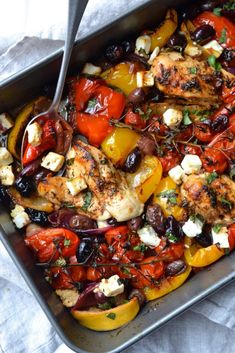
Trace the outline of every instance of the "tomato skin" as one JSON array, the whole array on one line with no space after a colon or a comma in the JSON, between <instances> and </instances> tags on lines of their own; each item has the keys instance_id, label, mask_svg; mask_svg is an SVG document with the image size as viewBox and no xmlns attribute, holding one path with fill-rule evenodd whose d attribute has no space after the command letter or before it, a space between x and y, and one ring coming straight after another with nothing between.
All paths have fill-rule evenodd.
<instances>
[{"instance_id":1,"label":"tomato skin","mask_svg":"<svg viewBox=\"0 0 235 353\"><path fill-rule=\"evenodd\" d=\"M72 281L77 282L85 281L86 279L86 271L85 267L78 265L80 266L71 266L67 268L67 272L68 272L72 280ZM77 260L76 256L71 256L69 260L69 264L75 265L77 264Z\"/></svg>"},{"instance_id":2,"label":"tomato skin","mask_svg":"<svg viewBox=\"0 0 235 353\"><path fill-rule=\"evenodd\" d=\"M222 47L231 48L235 47L235 35L234 37L235 29L235 25L229 20L225 17L221 16L217 16L212 13L213 12L206 11L197 16L193 21L193 22L196 27L200 26L204 24L208 24L212 26L215 29L216 33L216 38L218 42L219 42L224 30L226 30L226 42L224 43L220 43Z\"/></svg>"},{"instance_id":3,"label":"tomato skin","mask_svg":"<svg viewBox=\"0 0 235 353\"><path fill-rule=\"evenodd\" d=\"M209 125L202 123L196 123L194 128L194 132L195 136L199 141L204 142L210 142L215 134L212 132L210 127L209 126Z\"/></svg>"},{"instance_id":4,"label":"tomato skin","mask_svg":"<svg viewBox=\"0 0 235 353\"><path fill-rule=\"evenodd\" d=\"M223 173L226 169L228 165L228 162L225 156L222 152L212 148L206 148L204 152L201 156L202 163L203 167L206 171L211 173L212 172Z\"/></svg>"},{"instance_id":5,"label":"tomato skin","mask_svg":"<svg viewBox=\"0 0 235 353\"><path fill-rule=\"evenodd\" d=\"M233 250L235 247L235 223L233 223L230 227L229 225L228 232L228 239L230 247L230 250Z\"/></svg>"},{"instance_id":6,"label":"tomato skin","mask_svg":"<svg viewBox=\"0 0 235 353\"><path fill-rule=\"evenodd\" d=\"M25 241L26 245L35 251L39 262L43 262L54 261L60 257L58 256L67 257L75 256L80 240L76 234L69 230L62 228L52 228L50 229L46 229L32 235L26 238ZM60 249L60 253L55 244L56 241ZM67 246L64 242L66 240L70 242Z\"/></svg>"},{"instance_id":7,"label":"tomato skin","mask_svg":"<svg viewBox=\"0 0 235 353\"><path fill-rule=\"evenodd\" d=\"M114 241L121 242L125 241L129 230L127 226L117 226L119 227L115 227L109 230L105 233L105 238L108 244L111 245Z\"/></svg>"},{"instance_id":8,"label":"tomato skin","mask_svg":"<svg viewBox=\"0 0 235 353\"><path fill-rule=\"evenodd\" d=\"M139 113L136 113L131 110L129 110L126 115L124 120L125 124L136 127L136 128L141 129L145 128L146 126L146 121L143 119L141 117Z\"/></svg>"},{"instance_id":9,"label":"tomato skin","mask_svg":"<svg viewBox=\"0 0 235 353\"><path fill-rule=\"evenodd\" d=\"M158 255L159 257L159 259L166 259L166 261L173 261L182 258L182 257L184 253L184 245L182 242L169 244L166 248L166 240L162 239L160 244L159 245L159 246L154 249Z\"/></svg>"},{"instance_id":10,"label":"tomato skin","mask_svg":"<svg viewBox=\"0 0 235 353\"><path fill-rule=\"evenodd\" d=\"M53 268L46 270L46 274L48 278L49 277L51 282L51 286L55 289L72 289L74 286L72 282L73 282L70 276L60 267L53 267Z\"/></svg>"},{"instance_id":11,"label":"tomato skin","mask_svg":"<svg viewBox=\"0 0 235 353\"><path fill-rule=\"evenodd\" d=\"M200 156L202 153L202 148L200 146L196 146L188 145L181 144L180 148L180 152L185 155L186 154L192 154Z\"/></svg>"},{"instance_id":12,"label":"tomato skin","mask_svg":"<svg viewBox=\"0 0 235 353\"><path fill-rule=\"evenodd\" d=\"M165 151L165 155L162 157L158 157L162 165L163 170L164 174L168 173L168 171L180 163L181 159L181 157L177 151L171 151L167 150L169 151Z\"/></svg>"},{"instance_id":13,"label":"tomato skin","mask_svg":"<svg viewBox=\"0 0 235 353\"><path fill-rule=\"evenodd\" d=\"M135 276L133 276L132 281L131 280L133 287L138 288L150 287L154 286L154 281L157 281L164 273L164 265L162 261L159 261L155 262L158 259L154 256L152 256L150 257L145 258L143 262L148 263L148 262L152 262L154 263L148 264L144 264L140 265L140 270L136 270Z\"/></svg>"}]
</instances>

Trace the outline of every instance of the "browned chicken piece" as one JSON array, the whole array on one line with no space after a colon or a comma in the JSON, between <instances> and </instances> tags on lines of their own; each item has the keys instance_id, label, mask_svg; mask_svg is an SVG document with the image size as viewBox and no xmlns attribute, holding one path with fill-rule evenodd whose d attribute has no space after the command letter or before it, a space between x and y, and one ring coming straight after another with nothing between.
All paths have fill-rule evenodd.
<instances>
[{"instance_id":1,"label":"browned chicken piece","mask_svg":"<svg viewBox=\"0 0 235 353\"><path fill-rule=\"evenodd\" d=\"M104 220L113 217L120 221L124 221L137 216L143 212L143 205L139 200L135 190L129 188L125 179L121 172L115 169L112 164L101 151L94 147L84 143L80 140L76 140L67 155L67 160L66 177L48 177L45 182L40 182L38 186L38 191L40 195L48 199L59 207L64 203L66 203L77 208L80 214L84 214L93 219L98 220ZM74 197L68 187L68 182L79 179L79 184L84 186Z\"/></svg>"},{"instance_id":2,"label":"browned chicken piece","mask_svg":"<svg viewBox=\"0 0 235 353\"><path fill-rule=\"evenodd\" d=\"M156 85L160 91L164 92L167 96L171 96L194 100L198 99L213 102L218 101L218 95L216 91L217 78L215 70L204 60L200 61L194 58L187 56L183 57L179 52L163 52L155 58L151 68L155 78Z\"/></svg>"},{"instance_id":3,"label":"browned chicken piece","mask_svg":"<svg viewBox=\"0 0 235 353\"><path fill-rule=\"evenodd\" d=\"M235 199L235 184L228 176L224 175L219 176L215 180L208 184L208 173L198 175L191 175L187 176L184 182L181 187L181 195L183 200L187 202L190 211L203 217L207 223L221 223L228 225L232 223L235 216L235 209L234 205Z\"/></svg>"}]
</instances>

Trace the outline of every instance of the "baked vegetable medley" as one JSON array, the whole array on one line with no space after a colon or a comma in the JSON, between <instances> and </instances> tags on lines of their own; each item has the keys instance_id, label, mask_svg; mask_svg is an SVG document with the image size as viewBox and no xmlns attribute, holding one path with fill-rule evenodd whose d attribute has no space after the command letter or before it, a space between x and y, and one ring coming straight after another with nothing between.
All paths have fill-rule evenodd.
<instances>
[{"instance_id":1,"label":"baked vegetable medley","mask_svg":"<svg viewBox=\"0 0 235 353\"><path fill-rule=\"evenodd\" d=\"M188 277L230 253L235 246L235 64L235 1L206 1L179 15L174 9L169 9L163 22L154 30L146 29L134 40L111 44L96 62L86 63L78 75L67 79L66 87L60 109L62 120L40 117L27 126L31 118L50 106L50 91L25 105L16 116L3 112L0 116L1 145L0 150L0 200L8 210L16 227L21 230L26 244L34 253L36 265L41 267L45 277L65 305L82 325L97 331L111 330L126 324L136 316L144 303L166 295L184 283ZM27 136L22 158L20 152L22 138L26 129Z\"/></svg>"}]
</instances>

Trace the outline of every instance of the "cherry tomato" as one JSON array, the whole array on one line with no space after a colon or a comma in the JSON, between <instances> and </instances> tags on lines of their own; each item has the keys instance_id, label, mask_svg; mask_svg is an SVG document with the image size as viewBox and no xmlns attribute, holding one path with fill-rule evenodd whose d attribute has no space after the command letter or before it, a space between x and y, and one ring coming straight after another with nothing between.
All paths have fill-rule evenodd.
<instances>
[{"instance_id":1,"label":"cherry tomato","mask_svg":"<svg viewBox=\"0 0 235 353\"><path fill-rule=\"evenodd\" d=\"M137 269L136 272L135 276L133 276L132 283L132 285L136 288L152 287L152 286L156 285L156 281L163 275L164 271L164 265L162 261L160 261L154 262L158 259L154 256L144 258L143 262L147 264L144 264L140 265L140 270Z\"/></svg>"},{"instance_id":2,"label":"cherry tomato","mask_svg":"<svg viewBox=\"0 0 235 353\"><path fill-rule=\"evenodd\" d=\"M129 230L127 226L117 226L119 227L115 227L109 230L105 233L105 238L108 244L110 245L115 241L122 241L122 242L126 240L127 236Z\"/></svg>"},{"instance_id":3,"label":"cherry tomato","mask_svg":"<svg viewBox=\"0 0 235 353\"><path fill-rule=\"evenodd\" d=\"M50 280L51 286L55 289L70 289L74 287L73 281L69 275L70 274L67 274L63 268L59 267L54 267L46 271L46 275Z\"/></svg>"},{"instance_id":4,"label":"cherry tomato","mask_svg":"<svg viewBox=\"0 0 235 353\"><path fill-rule=\"evenodd\" d=\"M164 156L162 157L158 157L162 165L163 170L164 174L168 173L168 171L180 163L181 159L181 157L177 151L166 150L165 152L164 150Z\"/></svg>"},{"instance_id":5,"label":"cherry tomato","mask_svg":"<svg viewBox=\"0 0 235 353\"><path fill-rule=\"evenodd\" d=\"M230 247L230 250L233 250L235 247L235 223L233 223L228 229L228 239Z\"/></svg>"},{"instance_id":6,"label":"cherry tomato","mask_svg":"<svg viewBox=\"0 0 235 353\"><path fill-rule=\"evenodd\" d=\"M154 114L149 123L149 127L148 131L151 132L157 133L158 135L162 136L166 135L167 132L169 132L169 128L164 124L162 122L161 116L155 115Z\"/></svg>"},{"instance_id":7,"label":"cherry tomato","mask_svg":"<svg viewBox=\"0 0 235 353\"><path fill-rule=\"evenodd\" d=\"M157 253L160 259L165 259L165 261L173 261L182 258L182 257L184 253L184 245L182 242L169 244L166 243L166 240L162 239L161 242L158 247L155 248L156 253Z\"/></svg>"},{"instance_id":8,"label":"cherry tomato","mask_svg":"<svg viewBox=\"0 0 235 353\"><path fill-rule=\"evenodd\" d=\"M40 263L41 262L55 261L59 256L66 257L70 257L75 255L78 246L80 242L80 240L76 234L69 230L62 228L53 228L47 229L41 231L26 238L25 242L30 248L34 250Z\"/></svg>"},{"instance_id":9,"label":"cherry tomato","mask_svg":"<svg viewBox=\"0 0 235 353\"><path fill-rule=\"evenodd\" d=\"M176 141L182 141L186 142L191 138L193 133L193 129L192 125L191 125L187 126L187 127L183 129L178 133L177 134L175 138Z\"/></svg>"},{"instance_id":10,"label":"cherry tomato","mask_svg":"<svg viewBox=\"0 0 235 353\"><path fill-rule=\"evenodd\" d=\"M212 148L206 148L204 152L201 156L202 163L203 167L206 171L211 173L212 172L223 173L227 167L228 166L228 162L225 156L222 152Z\"/></svg>"},{"instance_id":11,"label":"cherry tomato","mask_svg":"<svg viewBox=\"0 0 235 353\"><path fill-rule=\"evenodd\" d=\"M210 126L204 123L199 122L195 124L194 130L194 134L197 139L202 142L210 142L215 134L211 130Z\"/></svg>"},{"instance_id":12,"label":"cherry tomato","mask_svg":"<svg viewBox=\"0 0 235 353\"><path fill-rule=\"evenodd\" d=\"M202 148L200 146L196 146L188 145L181 144L180 147L180 152L185 155L186 154L192 154L200 156L202 153Z\"/></svg>"},{"instance_id":13,"label":"cherry tomato","mask_svg":"<svg viewBox=\"0 0 235 353\"><path fill-rule=\"evenodd\" d=\"M72 281L77 282L85 281L86 279L86 271L85 267L78 265L80 266L71 266L67 268L67 272L68 272L72 280ZM75 265L77 264L77 260L76 256L72 256L74 257L70 257L70 261L69 262L70 264Z\"/></svg>"},{"instance_id":14,"label":"cherry tomato","mask_svg":"<svg viewBox=\"0 0 235 353\"><path fill-rule=\"evenodd\" d=\"M126 113L125 118L124 120L125 124L133 126L139 129L142 129L146 127L146 121L143 119L142 118L139 113L135 112L131 111L133 110L128 110L127 115Z\"/></svg>"}]
</instances>

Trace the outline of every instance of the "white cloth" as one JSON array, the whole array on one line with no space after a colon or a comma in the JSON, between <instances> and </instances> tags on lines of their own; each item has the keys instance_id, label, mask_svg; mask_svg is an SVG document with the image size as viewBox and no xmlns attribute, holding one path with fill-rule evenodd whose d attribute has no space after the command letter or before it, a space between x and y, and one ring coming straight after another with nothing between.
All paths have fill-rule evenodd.
<instances>
[{"instance_id":1,"label":"white cloth","mask_svg":"<svg viewBox=\"0 0 235 353\"><path fill-rule=\"evenodd\" d=\"M0 0L1 7L0 18L0 81L49 54L61 47L66 19L66 0ZM235 326L235 283L232 283L165 326L142 340L125 352L132 353L206 353L235 353L235 336L234 332ZM0 244L0 353L69 353L73 352L64 345L50 324L1 243ZM80 35L85 35L93 31L139 4L145 2L142 0L128 0L128 10L127 6L127 0L112 0L112 7L109 0L90 0L81 28ZM54 13L54 17L50 15Z\"/></svg>"}]
</instances>

